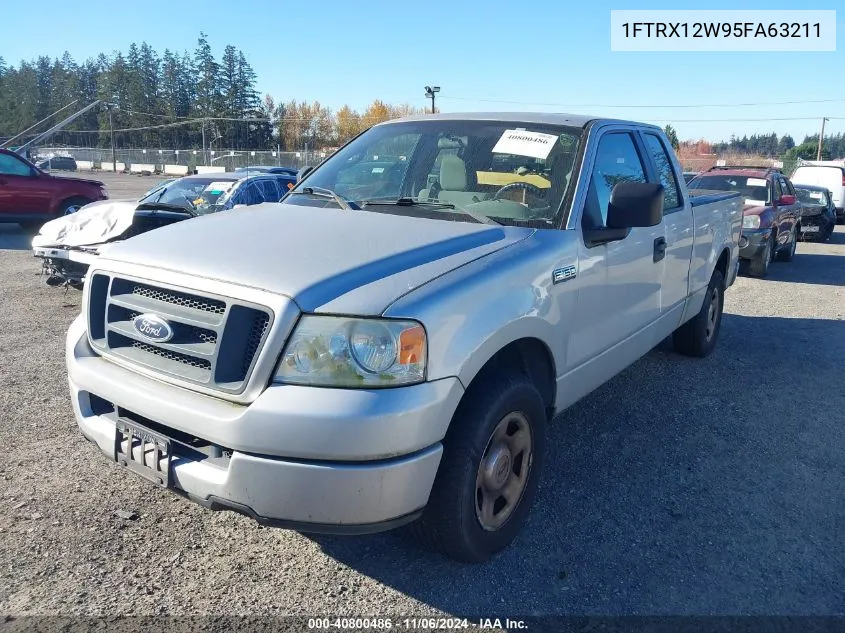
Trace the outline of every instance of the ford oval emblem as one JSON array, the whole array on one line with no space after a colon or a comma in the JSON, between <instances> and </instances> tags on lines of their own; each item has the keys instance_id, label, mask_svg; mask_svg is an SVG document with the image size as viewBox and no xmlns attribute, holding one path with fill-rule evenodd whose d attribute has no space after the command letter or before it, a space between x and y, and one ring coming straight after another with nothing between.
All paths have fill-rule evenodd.
<instances>
[{"instance_id":1,"label":"ford oval emblem","mask_svg":"<svg viewBox=\"0 0 845 633\"><path fill-rule=\"evenodd\" d=\"M171 326L167 321L155 314L147 313L135 317L133 320L133 325L136 331L143 337L155 342L168 342L173 336L173 330Z\"/></svg>"}]
</instances>

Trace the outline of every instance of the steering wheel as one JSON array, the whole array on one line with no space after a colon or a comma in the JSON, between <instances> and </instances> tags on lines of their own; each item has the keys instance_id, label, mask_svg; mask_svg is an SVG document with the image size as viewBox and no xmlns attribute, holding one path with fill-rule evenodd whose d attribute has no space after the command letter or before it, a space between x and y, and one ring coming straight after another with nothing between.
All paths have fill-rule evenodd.
<instances>
[{"instance_id":1,"label":"steering wheel","mask_svg":"<svg viewBox=\"0 0 845 633\"><path fill-rule=\"evenodd\" d=\"M506 192L517 190L524 190L538 196L543 197L545 193L543 189L533 184L525 182L513 182L503 186L493 195L493 200L498 200Z\"/></svg>"}]
</instances>

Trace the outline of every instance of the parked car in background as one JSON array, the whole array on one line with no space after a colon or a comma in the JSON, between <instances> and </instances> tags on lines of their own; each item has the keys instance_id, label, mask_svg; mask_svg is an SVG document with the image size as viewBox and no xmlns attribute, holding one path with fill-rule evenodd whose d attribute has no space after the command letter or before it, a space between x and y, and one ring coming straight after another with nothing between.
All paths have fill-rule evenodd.
<instances>
[{"instance_id":1,"label":"parked car in background","mask_svg":"<svg viewBox=\"0 0 845 633\"><path fill-rule=\"evenodd\" d=\"M55 176L45 172L14 152L0 149L0 222L16 222L26 230L34 231L45 222L72 212L91 202L104 200L108 198L104 183L99 181Z\"/></svg>"},{"instance_id":2,"label":"parked car in background","mask_svg":"<svg viewBox=\"0 0 845 633\"><path fill-rule=\"evenodd\" d=\"M836 213L831 192L824 187L809 185L794 185L799 200L802 204L801 233L802 239L811 239L821 241L827 241L833 232L837 221Z\"/></svg>"},{"instance_id":3,"label":"parked car in background","mask_svg":"<svg viewBox=\"0 0 845 633\"><path fill-rule=\"evenodd\" d=\"M66 171L77 171L77 164L75 160L72 156L52 156L39 161L36 165L41 169L47 171L53 171L57 170Z\"/></svg>"},{"instance_id":4,"label":"parked car in background","mask_svg":"<svg viewBox=\"0 0 845 633\"><path fill-rule=\"evenodd\" d=\"M738 191L745 201L740 254L741 259L748 262L750 273L755 276L764 277L768 272L770 263L775 259L787 262L792 260L801 234L800 229L802 204L797 198L793 185L779 170L767 167L719 166L697 175L688 185L691 189L717 191Z\"/></svg>"},{"instance_id":5,"label":"parked car in background","mask_svg":"<svg viewBox=\"0 0 845 633\"><path fill-rule=\"evenodd\" d=\"M264 202L278 202L287 191L287 175L259 174L248 176L235 172L226 173L194 175L159 183L139 200L113 200L91 204L73 214L46 223L32 241L33 255L40 259L50 285L68 284L78 288L82 286L88 267L98 256L105 246L157 228L194 217Z\"/></svg>"},{"instance_id":6,"label":"parked car in background","mask_svg":"<svg viewBox=\"0 0 845 633\"><path fill-rule=\"evenodd\" d=\"M842 163L820 161L800 165L793 173L791 179L794 184L811 185L824 187L831 192L836 215L839 222L845 222L845 168Z\"/></svg>"},{"instance_id":7,"label":"parked car in background","mask_svg":"<svg viewBox=\"0 0 845 633\"><path fill-rule=\"evenodd\" d=\"M683 173L683 177L686 183L689 184L689 182L699 174L699 172L696 172L686 171L684 172Z\"/></svg>"},{"instance_id":8,"label":"parked car in background","mask_svg":"<svg viewBox=\"0 0 845 633\"><path fill-rule=\"evenodd\" d=\"M247 166L243 167L240 167L233 171L241 172L258 173L281 174L287 174L295 177L298 173L298 169L290 167L276 166Z\"/></svg>"},{"instance_id":9,"label":"parked car in background","mask_svg":"<svg viewBox=\"0 0 845 633\"><path fill-rule=\"evenodd\" d=\"M296 183L297 179L298 170L294 168L274 166L250 166L236 169L233 173L239 174L243 176L254 174L267 174L276 176L278 182L284 185L286 191L293 188Z\"/></svg>"},{"instance_id":10,"label":"parked car in background","mask_svg":"<svg viewBox=\"0 0 845 633\"><path fill-rule=\"evenodd\" d=\"M510 544L527 520L546 458L548 421L671 336L679 353L706 357L717 345L726 288L736 279L743 200L733 191L690 197L668 138L658 126L569 115L532 113L456 114L413 117L382 123L361 134L306 175L280 202L176 225L111 246L90 272L81 313L68 331L66 350L72 405L81 433L113 462L212 509L236 510L265 524L315 532L366 533L413 523L425 543L460 561L483 561ZM436 182L428 183L433 166L441 154Z\"/></svg>"}]
</instances>

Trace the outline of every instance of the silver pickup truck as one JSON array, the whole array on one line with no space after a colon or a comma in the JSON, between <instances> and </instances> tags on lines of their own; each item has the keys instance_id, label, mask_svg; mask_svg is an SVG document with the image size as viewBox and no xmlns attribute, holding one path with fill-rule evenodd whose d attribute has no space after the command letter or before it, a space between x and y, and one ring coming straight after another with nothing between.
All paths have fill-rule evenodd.
<instances>
[{"instance_id":1,"label":"silver pickup truck","mask_svg":"<svg viewBox=\"0 0 845 633\"><path fill-rule=\"evenodd\" d=\"M662 130L639 123L576 116L528 113L424 116L377 124L306 174L282 201L168 226L105 249L88 274L82 312L68 331L66 355L73 406L81 432L112 460L211 509L235 510L266 524L314 532L364 533L411 523L425 542L457 560L481 561L511 543L526 519L541 475L549 420L671 336L679 353L702 358L713 350L719 333L724 291L736 278L742 215L741 199L734 193L691 195Z\"/></svg>"}]
</instances>

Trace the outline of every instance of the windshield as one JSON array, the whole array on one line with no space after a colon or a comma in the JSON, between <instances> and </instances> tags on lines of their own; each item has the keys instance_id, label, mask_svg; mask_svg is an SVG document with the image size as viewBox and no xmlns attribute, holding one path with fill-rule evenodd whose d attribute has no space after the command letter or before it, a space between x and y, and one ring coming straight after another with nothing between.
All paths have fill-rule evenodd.
<instances>
[{"instance_id":1,"label":"windshield","mask_svg":"<svg viewBox=\"0 0 845 633\"><path fill-rule=\"evenodd\" d=\"M823 191L802 189L804 188L796 187L796 193L798 200L806 204L822 206L828 206L828 200L827 193Z\"/></svg>"},{"instance_id":2,"label":"windshield","mask_svg":"<svg viewBox=\"0 0 845 633\"><path fill-rule=\"evenodd\" d=\"M183 178L170 183L163 187L155 189L140 200L141 204L156 204L177 206L198 213L208 212L218 199L234 185L236 181L216 180L213 175L206 178Z\"/></svg>"},{"instance_id":3,"label":"windshield","mask_svg":"<svg viewBox=\"0 0 845 633\"><path fill-rule=\"evenodd\" d=\"M747 201L757 202L761 204L770 204L771 200L769 193L768 181L764 178L729 175L710 175L694 178L688 185L690 189L697 189L739 192Z\"/></svg>"},{"instance_id":4,"label":"windshield","mask_svg":"<svg viewBox=\"0 0 845 633\"><path fill-rule=\"evenodd\" d=\"M349 208L462 221L477 222L479 218L501 223L533 222L541 226L553 224L573 178L572 173L582 131L578 128L532 123L432 119L428 121L399 122L374 127L331 156L291 192L284 203L336 208L346 201ZM340 196L339 201L327 192Z\"/></svg>"}]
</instances>

